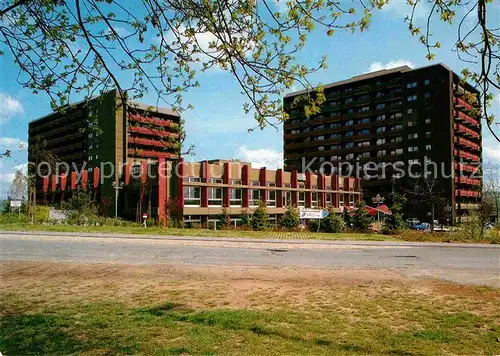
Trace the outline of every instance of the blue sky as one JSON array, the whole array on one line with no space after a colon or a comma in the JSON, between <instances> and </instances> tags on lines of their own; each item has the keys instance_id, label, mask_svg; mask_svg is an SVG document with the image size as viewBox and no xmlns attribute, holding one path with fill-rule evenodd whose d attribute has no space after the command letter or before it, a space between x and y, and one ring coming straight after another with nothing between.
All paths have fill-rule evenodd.
<instances>
[{"instance_id":1,"label":"blue sky","mask_svg":"<svg viewBox=\"0 0 500 356\"><path fill-rule=\"evenodd\" d=\"M298 59L311 65L317 62L323 54L328 56L328 68L311 76L310 81L314 84L320 83L324 84L374 70L405 64L416 67L442 62L457 72L466 67L451 50L457 29L439 25L434 32L436 40L442 41L442 48L436 52L436 59L431 62L425 59L426 49L413 37L408 34L407 26L403 21L409 7L403 2L395 2L382 11L375 13L370 29L366 32L353 34L338 31L331 37L318 33L312 37L303 52L299 54ZM194 104L194 109L183 114L186 124L188 143L196 145L195 156L187 159L196 160L219 158L237 158L254 162L256 165L279 166L282 159L282 130L270 127L248 133L247 129L255 127L252 114L244 114L242 107L244 99L237 84L228 73L218 70L213 70L199 75L200 87L185 93L184 102ZM12 149L13 157L0 159L0 195L4 194L16 167L27 162L26 150L18 147L27 141L27 128L30 121L51 111L48 98L44 94L35 95L16 82L17 69L9 55L1 57L0 75L2 79L0 89L0 150ZM484 161L500 162L500 146L485 130L484 143ZM493 111L500 120L500 94L496 91ZM500 10L497 3L490 16L499 20L491 22L500 24ZM156 103L156 98L150 95L141 100L146 103Z\"/></svg>"}]
</instances>

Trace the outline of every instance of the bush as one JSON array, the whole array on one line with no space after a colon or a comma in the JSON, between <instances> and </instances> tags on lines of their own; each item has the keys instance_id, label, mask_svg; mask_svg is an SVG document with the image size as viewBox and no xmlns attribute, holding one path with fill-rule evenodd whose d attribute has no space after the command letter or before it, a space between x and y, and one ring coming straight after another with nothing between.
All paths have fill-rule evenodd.
<instances>
[{"instance_id":1,"label":"bush","mask_svg":"<svg viewBox=\"0 0 500 356\"><path fill-rule=\"evenodd\" d=\"M222 210L222 211L218 218L217 226L221 229L227 229L231 224L231 220L226 208L224 207Z\"/></svg>"},{"instance_id":2,"label":"bush","mask_svg":"<svg viewBox=\"0 0 500 356\"><path fill-rule=\"evenodd\" d=\"M368 213L368 211L365 206L365 203L361 201L361 202L358 203L357 209L354 214L352 218L352 222L354 229L361 231L367 231L370 229L372 222L371 218Z\"/></svg>"},{"instance_id":3,"label":"bush","mask_svg":"<svg viewBox=\"0 0 500 356\"><path fill-rule=\"evenodd\" d=\"M247 228L252 227L252 219L250 215L248 214L247 210L242 210L241 217L241 223L242 227L246 227Z\"/></svg>"},{"instance_id":4,"label":"bush","mask_svg":"<svg viewBox=\"0 0 500 356\"><path fill-rule=\"evenodd\" d=\"M307 226L309 231L314 232L318 232L318 229L322 228L320 220L316 219L309 219L307 222Z\"/></svg>"},{"instance_id":5,"label":"bush","mask_svg":"<svg viewBox=\"0 0 500 356\"><path fill-rule=\"evenodd\" d=\"M269 216L267 212L266 206L261 202L260 201L259 205L252 215L251 223L253 230L259 231L263 231L269 227Z\"/></svg>"},{"instance_id":6,"label":"bush","mask_svg":"<svg viewBox=\"0 0 500 356\"><path fill-rule=\"evenodd\" d=\"M0 224L14 224L19 223L21 224L28 223L28 219L27 215L24 214L20 214L16 212L17 213L4 213L0 214Z\"/></svg>"},{"instance_id":7,"label":"bush","mask_svg":"<svg viewBox=\"0 0 500 356\"><path fill-rule=\"evenodd\" d=\"M298 213L297 209L292 206L288 206L280 221L280 226L287 229L291 230L295 229L299 227L300 223L299 213Z\"/></svg>"},{"instance_id":8,"label":"bush","mask_svg":"<svg viewBox=\"0 0 500 356\"><path fill-rule=\"evenodd\" d=\"M329 214L324 218L322 222L322 226L324 231L330 233L337 233L341 232L344 228L344 222L343 218L339 215L335 214L332 209L333 208L329 208L328 211Z\"/></svg>"}]
</instances>

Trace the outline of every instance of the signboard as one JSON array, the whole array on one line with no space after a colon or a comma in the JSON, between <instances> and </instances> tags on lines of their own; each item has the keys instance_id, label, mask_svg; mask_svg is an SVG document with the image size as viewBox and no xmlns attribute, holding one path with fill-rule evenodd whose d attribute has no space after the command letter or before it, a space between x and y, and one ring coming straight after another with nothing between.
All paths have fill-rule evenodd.
<instances>
[{"instance_id":1,"label":"signboard","mask_svg":"<svg viewBox=\"0 0 500 356\"><path fill-rule=\"evenodd\" d=\"M11 200L10 203L10 207L16 208L20 208L22 204L22 202L18 200Z\"/></svg>"},{"instance_id":2,"label":"signboard","mask_svg":"<svg viewBox=\"0 0 500 356\"><path fill-rule=\"evenodd\" d=\"M300 208L299 213L300 219L321 219L325 218L328 214L328 212L324 210L320 209L312 209Z\"/></svg>"}]
</instances>

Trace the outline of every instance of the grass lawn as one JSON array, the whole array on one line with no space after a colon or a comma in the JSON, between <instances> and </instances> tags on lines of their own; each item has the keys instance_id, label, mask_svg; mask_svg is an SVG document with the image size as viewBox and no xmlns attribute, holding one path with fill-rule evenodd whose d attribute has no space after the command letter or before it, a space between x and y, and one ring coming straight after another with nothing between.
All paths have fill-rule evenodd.
<instances>
[{"instance_id":1,"label":"grass lawn","mask_svg":"<svg viewBox=\"0 0 500 356\"><path fill-rule=\"evenodd\" d=\"M145 228L141 226L76 226L54 225L46 225L40 224L34 225L21 223L1 224L0 229L7 231L41 231L64 232L93 233L137 234L142 235L190 236L209 237L238 237L270 239L307 239L330 240L361 240L372 241L397 240L396 238L379 234L361 233L314 233L306 231L302 232L266 231L222 230L196 229L182 229L151 227Z\"/></svg>"},{"instance_id":2,"label":"grass lawn","mask_svg":"<svg viewBox=\"0 0 500 356\"><path fill-rule=\"evenodd\" d=\"M7 355L49 354L122 355L128 354L149 355L294 355L299 354L334 355L432 355L465 354L469 355L496 354L500 347L500 291L487 288L458 286L453 284L419 280L404 280L394 273L379 271L335 271L238 269L210 268L201 269L152 266L83 265L69 264L4 262L0 264L3 283L1 303L0 350Z\"/></svg>"}]
</instances>

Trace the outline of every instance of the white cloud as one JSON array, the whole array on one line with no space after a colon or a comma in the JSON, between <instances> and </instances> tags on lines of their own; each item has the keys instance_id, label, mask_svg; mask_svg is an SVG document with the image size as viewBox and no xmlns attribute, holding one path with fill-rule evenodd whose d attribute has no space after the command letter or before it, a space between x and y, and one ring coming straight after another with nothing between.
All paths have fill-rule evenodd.
<instances>
[{"instance_id":1,"label":"white cloud","mask_svg":"<svg viewBox=\"0 0 500 356\"><path fill-rule=\"evenodd\" d=\"M381 62L373 62L370 66L370 68L368 72L373 72L385 69L390 69L402 66L409 66L410 68L414 68L415 66L411 61L403 60L393 60L395 61L390 61L384 64Z\"/></svg>"},{"instance_id":2,"label":"white cloud","mask_svg":"<svg viewBox=\"0 0 500 356\"><path fill-rule=\"evenodd\" d=\"M7 137L3 137L1 138L0 139L0 148L5 150L6 149L14 149L18 148L19 150L23 150L27 148L28 144L28 143L22 140L15 138Z\"/></svg>"},{"instance_id":3,"label":"white cloud","mask_svg":"<svg viewBox=\"0 0 500 356\"><path fill-rule=\"evenodd\" d=\"M382 11L389 14L394 15L394 17L401 18L401 20L405 20L406 16L411 17L413 8L413 6L408 4L407 0L389 0L389 3L385 5L382 9ZM425 18L428 14L430 10L429 5L423 1L419 1L415 9L414 14L414 20L419 19Z\"/></svg>"},{"instance_id":4,"label":"white cloud","mask_svg":"<svg viewBox=\"0 0 500 356\"><path fill-rule=\"evenodd\" d=\"M0 124L4 123L16 115L24 112L22 105L19 101L9 95L4 93L0 93Z\"/></svg>"},{"instance_id":5,"label":"white cloud","mask_svg":"<svg viewBox=\"0 0 500 356\"><path fill-rule=\"evenodd\" d=\"M282 152L278 152L271 149L254 149L256 150L248 149L245 145L239 148L238 156L240 156L242 161L252 162L252 167L256 168L265 167L271 169L277 169L283 167L283 156Z\"/></svg>"},{"instance_id":6,"label":"white cloud","mask_svg":"<svg viewBox=\"0 0 500 356\"><path fill-rule=\"evenodd\" d=\"M493 162L500 162L500 143L496 142L497 143L493 142L491 146L485 143L483 145L483 161L486 162L490 161Z\"/></svg>"}]
</instances>

